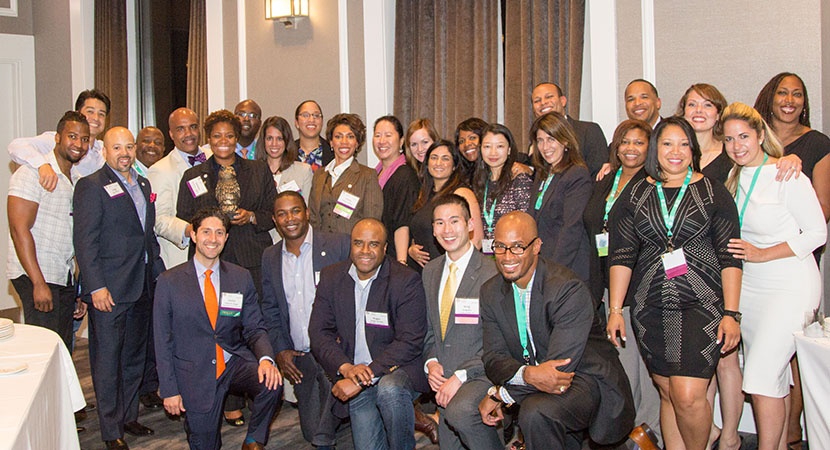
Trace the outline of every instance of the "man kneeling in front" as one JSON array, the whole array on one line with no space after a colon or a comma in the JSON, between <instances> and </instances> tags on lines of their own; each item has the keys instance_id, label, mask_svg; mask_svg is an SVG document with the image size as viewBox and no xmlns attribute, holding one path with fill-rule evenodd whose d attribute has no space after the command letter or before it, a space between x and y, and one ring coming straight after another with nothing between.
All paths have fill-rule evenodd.
<instances>
[{"instance_id":1,"label":"man kneeling in front","mask_svg":"<svg viewBox=\"0 0 830 450\"><path fill-rule=\"evenodd\" d=\"M263 449L269 434L269 424L281 395L282 379L271 357L273 352L262 318L255 287L250 273L243 268L218 259L228 238L229 218L217 208L200 211L193 219L190 237L196 249L193 259L161 274L157 282L154 312L154 336L161 395L164 399L164 407L172 415L185 413L190 449L219 449L221 445L220 428L224 399L228 392L247 395L253 399L252 414L243 449Z\"/></svg>"}]
</instances>

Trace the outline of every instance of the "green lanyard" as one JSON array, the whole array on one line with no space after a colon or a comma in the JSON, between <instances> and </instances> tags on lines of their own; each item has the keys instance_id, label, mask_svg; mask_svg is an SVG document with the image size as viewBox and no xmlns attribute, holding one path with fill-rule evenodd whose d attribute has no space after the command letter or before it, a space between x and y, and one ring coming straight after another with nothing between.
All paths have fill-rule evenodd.
<instances>
[{"instance_id":1,"label":"green lanyard","mask_svg":"<svg viewBox=\"0 0 830 450\"><path fill-rule=\"evenodd\" d=\"M670 212L669 213L661 181L656 181L656 187L657 193L660 203L660 207L661 211L667 231L667 236L669 239L670 252L672 247L671 240L673 235L672 230L678 209L688 187L694 171L689 167L685 178L676 199Z\"/></svg>"},{"instance_id":2,"label":"green lanyard","mask_svg":"<svg viewBox=\"0 0 830 450\"><path fill-rule=\"evenodd\" d=\"M550 174L544 183L540 187L535 204L534 210L538 210L541 208L544 197L549 185L554 178L555 174Z\"/></svg>"},{"instance_id":3,"label":"green lanyard","mask_svg":"<svg viewBox=\"0 0 830 450\"><path fill-rule=\"evenodd\" d=\"M768 154L764 153L763 163L759 166L758 166L753 176L743 204L741 207L739 214L739 226L742 228L744 214L749 202L752 193L756 184L757 180L762 168L766 163L768 159ZM737 187L735 195L735 200L737 206L738 200L740 189L741 188Z\"/></svg>"},{"instance_id":4,"label":"green lanyard","mask_svg":"<svg viewBox=\"0 0 830 450\"><path fill-rule=\"evenodd\" d=\"M617 171L615 176L610 195L607 200L605 206L605 210L603 220L603 230L605 230L610 211L613 207L617 199L616 192L618 187L622 172L622 166Z\"/></svg>"},{"instance_id":5,"label":"green lanyard","mask_svg":"<svg viewBox=\"0 0 830 450\"><path fill-rule=\"evenodd\" d=\"M530 364L530 355L528 349L527 322L526 309L524 303L524 296L528 292L520 293L518 288L514 283L512 284L518 331L523 353L523 357L526 364Z\"/></svg>"},{"instance_id":6,"label":"green lanyard","mask_svg":"<svg viewBox=\"0 0 830 450\"><path fill-rule=\"evenodd\" d=\"M489 179L485 184L485 189L484 193L482 213L486 224L487 224L488 233L492 233L494 225L494 219L496 203L496 198L494 198L488 212L488 210L486 206L488 194L488 189L490 181Z\"/></svg>"},{"instance_id":7,"label":"green lanyard","mask_svg":"<svg viewBox=\"0 0 830 450\"><path fill-rule=\"evenodd\" d=\"M137 162L134 162L133 167L139 175L146 178L146 175L144 171L139 165Z\"/></svg>"}]
</instances>

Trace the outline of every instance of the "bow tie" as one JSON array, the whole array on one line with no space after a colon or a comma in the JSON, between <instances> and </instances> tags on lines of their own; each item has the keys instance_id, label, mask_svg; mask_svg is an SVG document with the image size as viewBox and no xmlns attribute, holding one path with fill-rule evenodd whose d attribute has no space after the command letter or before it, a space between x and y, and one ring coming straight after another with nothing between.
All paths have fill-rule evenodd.
<instances>
[{"instance_id":1,"label":"bow tie","mask_svg":"<svg viewBox=\"0 0 830 450\"><path fill-rule=\"evenodd\" d=\"M193 166L197 164L198 163L203 163L206 161L206 157L204 153L201 153L195 156L188 156L188 160L190 165Z\"/></svg>"}]
</instances>

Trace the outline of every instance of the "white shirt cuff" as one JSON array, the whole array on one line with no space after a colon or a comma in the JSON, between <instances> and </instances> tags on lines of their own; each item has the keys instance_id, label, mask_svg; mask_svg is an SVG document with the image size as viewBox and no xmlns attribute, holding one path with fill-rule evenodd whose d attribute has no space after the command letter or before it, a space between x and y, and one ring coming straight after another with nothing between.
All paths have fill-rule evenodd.
<instances>
[{"instance_id":1,"label":"white shirt cuff","mask_svg":"<svg viewBox=\"0 0 830 450\"><path fill-rule=\"evenodd\" d=\"M427 360L426 360L424 364L424 372L428 374L429 373L428 366L430 362L438 362L437 358L431 358Z\"/></svg>"},{"instance_id":2,"label":"white shirt cuff","mask_svg":"<svg viewBox=\"0 0 830 450\"><path fill-rule=\"evenodd\" d=\"M467 380L467 371L462 369L461 369L454 371L454 375L462 382L462 384L466 382Z\"/></svg>"}]
</instances>

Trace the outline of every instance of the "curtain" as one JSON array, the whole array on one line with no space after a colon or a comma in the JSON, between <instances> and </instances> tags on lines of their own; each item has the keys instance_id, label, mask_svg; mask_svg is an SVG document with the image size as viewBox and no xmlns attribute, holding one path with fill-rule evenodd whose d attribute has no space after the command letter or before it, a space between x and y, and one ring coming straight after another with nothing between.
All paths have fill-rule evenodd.
<instances>
[{"instance_id":1,"label":"curtain","mask_svg":"<svg viewBox=\"0 0 830 450\"><path fill-rule=\"evenodd\" d=\"M499 0L458 0L448 2L444 0L396 0L394 112L406 127L410 121L424 117L431 119L442 136L452 139L457 123L474 116L489 122L497 119L497 62L500 39L498 34Z\"/></svg>"},{"instance_id":2,"label":"curtain","mask_svg":"<svg viewBox=\"0 0 830 450\"><path fill-rule=\"evenodd\" d=\"M94 72L95 86L109 96L112 104L108 115L108 127L117 126L128 126L127 44L126 27L126 0L96 0L94 4L94 12L95 42L94 46L95 56Z\"/></svg>"},{"instance_id":3,"label":"curtain","mask_svg":"<svg viewBox=\"0 0 830 450\"><path fill-rule=\"evenodd\" d=\"M521 149L526 149L531 142L527 135L533 120L533 115L530 97L533 87L540 82L553 82L559 85L568 100L566 111L573 118L579 118L585 14L585 0L511 0L505 2L505 123L513 132Z\"/></svg>"},{"instance_id":4,"label":"curtain","mask_svg":"<svg viewBox=\"0 0 830 450\"><path fill-rule=\"evenodd\" d=\"M188 108L193 110L202 121L208 116L207 105L207 56L206 33L206 11L205 0L190 0L190 13L187 68L187 86L186 103ZM202 136L202 141L205 142L206 136Z\"/></svg>"}]
</instances>

